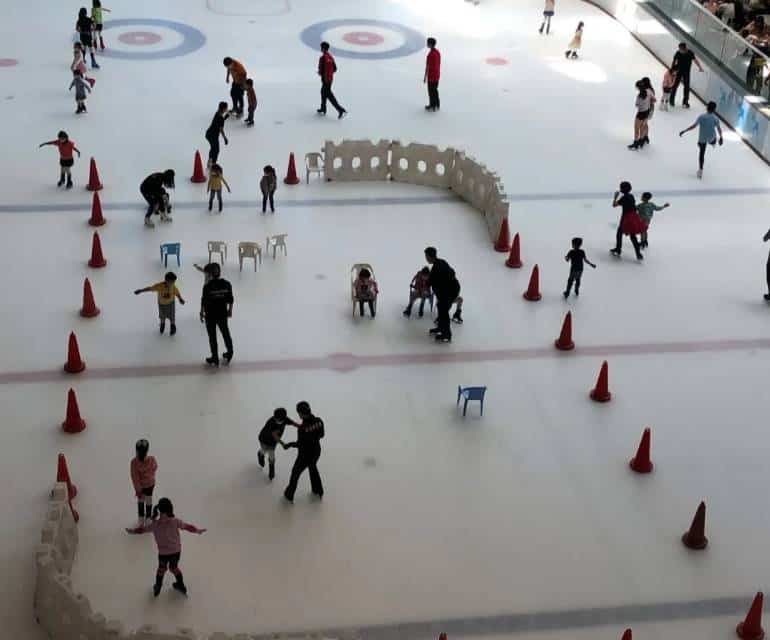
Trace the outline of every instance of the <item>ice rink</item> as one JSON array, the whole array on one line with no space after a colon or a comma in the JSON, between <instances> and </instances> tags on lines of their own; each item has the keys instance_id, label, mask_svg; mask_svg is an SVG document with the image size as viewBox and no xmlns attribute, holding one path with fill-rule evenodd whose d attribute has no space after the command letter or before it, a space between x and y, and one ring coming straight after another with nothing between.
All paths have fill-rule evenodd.
<instances>
[{"instance_id":1,"label":"ice rink","mask_svg":"<svg viewBox=\"0 0 770 640\"><path fill-rule=\"evenodd\" d=\"M770 341L764 275L770 194L768 166L728 130L724 146L708 150L704 179L696 179L696 134L677 136L705 107L655 114L647 148L631 152L636 79L648 75L658 90L664 68L614 20L582 0L559 0L550 36L538 35L542 0L483 0L478 7L460 0L117 0L107 3L106 45L86 116L76 116L69 68L77 2L47 3L31 31L29 5L0 0L6 25L1 67L4 154L0 155L0 252L3 257L0 392L3 420L0 469L3 638L42 639L32 613L33 560L59 453L65 453L78 493L80 548L72 579L98 610L133 629L145 623L212 631L262 633L358 629L363 637L395 639L432 636L576 640L618 637L630 625L636 638L728 639L770 574L766 407ZM284 186L287 161L342 138L413 141L465 149L500 175L511 200L510 227L521 235L524 269L506 269L504 254L493 251L483 216L447 191L395 183L311 183ZM150 594L157 560L153 537L124 534L137 517L128 466L138 438L148 438L160 465L156 495L172 498L178 516L209 530L201 537L183 533L182 567L191 595ZM274 483L256 463L257 433L274 408L307 400L327 425L319 467L326 487L323 502L313 501L305 474L292 506L281 498L295 453L279 451ZM207 213L204 185L189 183L195 150L209 150L203 135L220 100L228 100L223 56L240 59L253 77L259 103L253 128L229 119L220 161L231 188L222 215ZM402 318L408 286L430 244L458 271L466 317L449 345L428 338L430 318ZM233 283L235 357L230 368L205 369L208 341L198 313L202 277L192 265L207 261L206 241L225 240L231 250L222 275ZM621 179L672 207L654 217L644 263L636 263L627 240L621 260L609 255L619 214L609 206ZM181 242L181 266L171 263L187 305L177 307L177 336L158 335L155 296L132 291L163 279L159 243ZM150 172L176 169L174 222L145 229L139 184ZM334 88L349 117L318 117L317 50L302 40L329 39L339 67ZM377 318L351 318L350 269L355 262L371 262L381 290ZM107 267L90 269L88 160L98 162L106 226L99 229ZM57 150L36 147L64 128L81 151L71 192L57 189ZM288 232L288 254L237 270L236 244ZM424 38L435 36L442 55L441 112L425 113ZM575 235L598 268L586 270L579 299L561 297L569 269L563 259ZM707 551L689 551L679 542L701 500L707 502ZM258 213L259 178L266 163L279 173L276 215ZM645 427L652 428L653 474L636 476L627 467ZM465 419L455 405L457 385L488 385L483 418L473 402ZM76 436L61 431L68 388L75 388L87 429ZM600 406L587 398L603 360L609 361L612 402ZM69 332L75 330L87 369L80 375L62 374ZM576 351L563 353L552 348L567 309L572 311ZM79 315L84 277L90 278L101 315L89 320ZM580 60L565 61L563 50L580 20L586 23ZM532 304L521 296L536 262L544 299Z\"/></svg>"}]
</instances>

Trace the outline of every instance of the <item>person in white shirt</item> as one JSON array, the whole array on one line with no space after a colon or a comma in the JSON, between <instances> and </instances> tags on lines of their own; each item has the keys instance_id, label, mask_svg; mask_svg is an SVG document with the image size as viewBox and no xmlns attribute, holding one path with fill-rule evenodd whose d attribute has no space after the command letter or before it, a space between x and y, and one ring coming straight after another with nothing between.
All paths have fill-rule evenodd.
<instances>
[{"instance_id":1,"label":"person in white shirt","mask_svg":"<svg viewBox=\"0 0 770 640\"><path fill-rule=\"evenodd\" d=\"M653 94L649 92L644 82L640 80L635 84L638 91L635 103L636 109L636 114L634 122L634 142L627 147L632 150L641 149L646 143L646 132L647 121L650 115L652 106Z\"/></svg>"},{"instance_id":2,"label":"person in white shirt","mask_svg":"<svg viewBox=\"0 0 770 640\"><path fill-rule=\"evenodd\" d=\"M554 15L555 11L555 0L545 0L543 15L543 21L539 29L539 33L543 35L544 29L546 34L549 34L550 30L551 23L551 19Z\"/></svg>"}]
</instances>

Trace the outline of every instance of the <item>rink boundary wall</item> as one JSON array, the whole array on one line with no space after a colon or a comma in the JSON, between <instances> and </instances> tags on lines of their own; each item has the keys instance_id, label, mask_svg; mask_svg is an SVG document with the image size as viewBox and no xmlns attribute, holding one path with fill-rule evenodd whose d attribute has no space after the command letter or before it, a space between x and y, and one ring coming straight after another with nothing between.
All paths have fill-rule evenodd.
<instances>
[{"instance_id":1,"label":"rink boundary wall","mask_svg":"<svg viewBox=\"0 0 770 640\"><path fill-rule=\"evenodd\" d=\"M698 55L705 73L694 72L691 78L691 91L704 103L712 100L717 103L717 114L728 127L736 132L752 151L766 163L770 165L770 126L766 117L751 100L752 96L734 85L718 65L713 64L708 57ZM699 48L697 41L685 34L671 32L671 27L635 0L584 0L618 21L652 55L666 68L680 41L685 40ZM664 32L650 33L639 29L640 22L652 21L661 26ZM660 78L652 78L654 87L659 84ZM700 113L694 110L693 119Z\"/></svg>"},{"instance_id":2,"label":"rink boundary wall","mask_svg":"<svg viewBox=\"0 0 770 640\"><path fill-rule=\"evenodd\" d=\"M510 204L500 177L464 151L413 142L405 145L398 140L354 140L344 139L339 144L328 140L324 143L324 173L327 181L351 182L366 181L392 181L451 190L464 201L483 214L492 244L497 240L504 220L508 218Z\"/></svg>"}]
</instances>

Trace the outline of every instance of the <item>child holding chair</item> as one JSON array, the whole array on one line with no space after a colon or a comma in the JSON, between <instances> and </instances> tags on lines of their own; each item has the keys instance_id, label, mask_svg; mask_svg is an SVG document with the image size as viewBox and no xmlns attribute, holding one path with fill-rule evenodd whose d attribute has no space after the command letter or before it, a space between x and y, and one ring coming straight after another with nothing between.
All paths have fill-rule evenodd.
<instances>
[{"instance_id":1,"label":"child holding chair","mask_svg":"<svg viewBox=\"0 0 770 640\"><path fill-rule=\"evenodd\" d=\"M431 297L432 293L430 285L430 271L429 267L424 267L417 272L410 283L409 302L406 308L404 309L403 314L407 318L411 316L412 307L415 301L419 299L420 303L418 313L418 317L423 317L425 301Z\"/></svg>"},{"instance_id":2,"label":"child holding chair","mask_svg":"<svg viewBox=\"0 0 770 640\"><path fill-rule=\"evenodd\" d=\"M377 296L379 292L377 283L372 276L371 272L366 268L361 268L353 284L354 297L359 305L360 316L364 317L364 303L367 302L373 319L376 315L376 310L375 305Z\"/></svg>"}]
</instances>

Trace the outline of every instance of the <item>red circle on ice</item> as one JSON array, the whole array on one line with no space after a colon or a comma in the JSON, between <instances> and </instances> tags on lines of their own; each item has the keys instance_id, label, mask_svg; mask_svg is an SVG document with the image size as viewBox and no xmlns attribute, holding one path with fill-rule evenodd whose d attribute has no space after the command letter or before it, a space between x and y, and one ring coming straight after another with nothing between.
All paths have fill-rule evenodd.
<instances>
[{"instance_id":1,"label":"red circle on ice","mask_svg":"<svg viewBox=\"0 0 770 640\"><path fill-rule=\"evenodd\" d=\"M491 57L486 59L486 63L490 65L497 66L508 65L508 60L504 58L500 57Z\"/></svg>"},{"instance_id":2,"label":"red circle on ice","mask_svg":"<svg viewBox=\"0 0 770 640\"><path fill-rule=\"evenodd\" d=\"M0 58L0 67L8 67L15 66L19 63L17 59L9 58Z\"/></svg>"},{"instance_id":3,"label":"red circle on ice","mask_svg":"<svg viewBox=\"0 0 770 640\"><path fill-rule=\"evenodd\" d=\"M161 36L153 32L139 31L133 31L129 32L124 32L117 37L119 41L124 44L137 46L150 45L156 44L161 41Z\"/></svg>"},{"instance_id":4,"label":"red circle on ice","mask_svg":"<svg viewBox=\"0 0 770 640\"><path fill-rule=\"evenodd\" d=\"M349 32L343 35L343 39L346 43L362 46L370 46L382 44L384 42L384 38L379 34L371 32L359 31Z\"/></svg>"}]
</instances>

